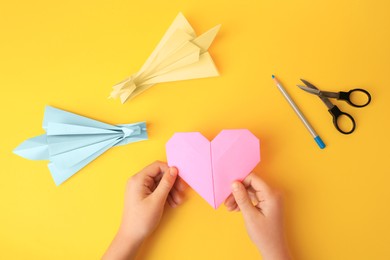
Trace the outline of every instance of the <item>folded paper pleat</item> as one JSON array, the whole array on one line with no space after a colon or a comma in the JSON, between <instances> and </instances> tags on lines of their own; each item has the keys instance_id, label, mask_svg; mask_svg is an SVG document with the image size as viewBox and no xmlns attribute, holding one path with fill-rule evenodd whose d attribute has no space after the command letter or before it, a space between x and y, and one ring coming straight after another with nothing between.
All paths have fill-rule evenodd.
<instances>
[{"instance_id":1,"label":"folded paper pleat","mask_svg":"<svg viewBox=\"0 0 390 260\"><path fill-rule=\"evenodd\" d=\"M208 52L208 50L220 28L220 25L216 26L208 31L197 37L194 30L183 15L180 12L155 49L138 72L119 83L114 86L112 91L109 97L116 98L120 98L121 102L123 103L141 93L157 83L218 76L218 71L211 57Z\"/></svg>"},{"instance_id":2,"label":"folded paper pleat","mask_svg":"<svg viewBox=\"0 0 390 260\"><path fill-rule=\"evenodd\" d=\"M16 148L13 152L22 157L33 160L50 160L49 169L57 186L65 181L111 147L144 140L147 140L146 123L144 122L130 124L112 125L78 115L52 107L46 106L43 127L46 131L46 134L31 138L25 141Z\"/></svg>"}]
</instances>

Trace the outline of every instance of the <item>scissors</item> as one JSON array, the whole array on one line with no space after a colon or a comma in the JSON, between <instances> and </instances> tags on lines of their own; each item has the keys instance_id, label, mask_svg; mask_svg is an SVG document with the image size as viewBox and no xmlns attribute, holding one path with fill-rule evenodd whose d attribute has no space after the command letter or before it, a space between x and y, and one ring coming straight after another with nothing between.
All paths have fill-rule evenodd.
<instances>
[{"instance_id":1,"label":"scissors","mask_svg":"<svg viewBox=\"0 0 390 260\"><path fill-rule=\"evenodd\" d=\"M329 112L332 116L334 125L338 131L344 134L350 134L354 131L356 126L354 118L349 114L342 111L328 99L330 98L335 98L339 100L345 100L349 105L360 108L367 106L371 100L371 96L368 91L362 89L356 88L358 89L353 89L347 92L336 92L322 91L320 90L312 84L302 78L301 81L307 86L296 85L303 90L311 94L317 95L324 103L327 107ZM347 117L352 123L351 129L343 130L339 125L338 119L344 116ZM367 98L366 102L362 103L358 103L352 100L351 97L352 94L356 95L357 94L364 94Z\"/></svg>"}]
</instances>

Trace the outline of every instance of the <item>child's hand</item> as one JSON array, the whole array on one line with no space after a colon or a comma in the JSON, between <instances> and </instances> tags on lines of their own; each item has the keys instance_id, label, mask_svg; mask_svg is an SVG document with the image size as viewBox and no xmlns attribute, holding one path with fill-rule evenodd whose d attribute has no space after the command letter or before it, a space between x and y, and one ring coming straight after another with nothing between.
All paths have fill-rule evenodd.
<instances>
[{"instance_id":1,"label":"child's hand","mask_svg":"<svg viewBox=\"0 0 390 260\"><path fill-rule=\"evenodd\" d=\"M179 178L177 178L178 170L173 167L169 168L166 163L158 161L148 166L132 177L128 181L125 194L125 203L122 222L118 233L103 258L106 259L131 259L135 257L137 250L145 238L151 234L157 227L161 219L166 201L170 206L175 207L183 202L184 195L183 192L187 185Z\"/></svg>"},{"instance_id":2,"label":"child's hand","mask_svg":"<svg viewBox=\"0 0 390 260\"><path fill-rule=\"evenodd\" d=\"M143 240L155 230L161 219L166 201L173 207L179 205L183 200L183 191L185 187L184 182L177 178L178 170L173 167L169 168L165 162L154 162L129 179L126 189L125 198L125 204L121 229L133 237L134 239Z\"/></svg>"},{"instance_id":3,"label":"child's hand","mask_svg":"<svg viewBox=\"0 0 390 260\"><path fill-rule=\"evenodd\" d=\"M233 182L232 187L233 193L225 200L225 205L229 211L237 211L241 210L247 231L251 239L260 251L264 259L280 260L291 259L285 238L283 228L282 209L281 196L270 188L265 182L253 173L252 173L245 178L243 182Z\"/></svg>"}]
</instances>

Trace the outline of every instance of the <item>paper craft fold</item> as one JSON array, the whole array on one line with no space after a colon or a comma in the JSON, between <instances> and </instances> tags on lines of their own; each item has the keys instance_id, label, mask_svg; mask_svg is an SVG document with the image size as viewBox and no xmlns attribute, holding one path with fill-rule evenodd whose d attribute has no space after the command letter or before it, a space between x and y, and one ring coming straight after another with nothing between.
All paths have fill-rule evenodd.
<instances>
[{"instance_id":1,"label":"paper craft fold","mask_svg":"<svg viewBox=\"0 0 390 260\"><path fill-rule=\"evenodd\" d=\"M132 98L158 83L217 76L219 75L216 67L208 51L209 48L219 30L220 25L214 27L200 36L196 36L195 32L182 13L179 13L155 49L139 71L113 87L110 97L115 98L119 97L122 103L131 98Z\"/></svg>"},{"instance_id":2,"label":"paper craft fold","mask_svg":"<svg viewBox=\"0 0 390 260\"><path fill-rule=\"evenodd\" d=\"M224 130L210 142L204 136L197 132L181 133L175 133L173 137L167 142L166 147L168 165L178 167L179 175L215 209L231 194L231 184L237 180L242 181L253 169L260 161L260 146L259 139L248 130L244 129L235 129L233 130Z\"/></svg>"},{"instance_id":3,"label":"paper craft fold","mask_svg":"<svg viewBox=\"0 0 390 260\"><path fill-rule=\"evenodd\" d=\"M47 133L27 140L16 148L13 152L22 157L33 160L50 160L48 167L56 185L59 185L69 178L111 147L144 140L147 140L146 126L145 122L131 124L111 125L55 108L50 106L46 106L43 124L43 128Z\"/></svg>"}]
</instances>

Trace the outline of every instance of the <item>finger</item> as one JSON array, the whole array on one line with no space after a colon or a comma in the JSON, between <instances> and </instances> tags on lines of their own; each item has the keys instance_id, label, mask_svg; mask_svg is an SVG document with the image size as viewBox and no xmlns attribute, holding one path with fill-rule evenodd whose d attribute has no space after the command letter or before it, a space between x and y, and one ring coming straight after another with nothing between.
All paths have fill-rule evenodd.
<instances>
[{"instance_id":1,"label":"finger","mask_svg":"<svg viewBox=\"0 0 390 260\"><path fill-rule=\"evenodd\" d=\"M161 202L161 203L165 203L166 199L174 184L177 177L177 173L178 173L176 168L168 168L164 173L164 174L161 180L152 195L157 198L157 200Z\"/></svg>"},{"instance_id":2,"label":"finger","mask_svg":"<svg viewBox=\"0 0 390 260\"><path fill-rule=\"evenodd\" d=\"M186 190L188 186L188 185L182 178L178 177L175 182L174 187L177 191L182 192Z\"/></svg>"},{"instance_id":3,"label":"finger","mask_svg":"<svg viewBox=\"0 0 390 260\"><path fill-rule=\"evenodd\" d=\"M236 204L233 194L230 194L226 200L225 199L224 205L228 208L230 208Z\"/></svg>"},{"instance_id":4,"label":"finger","mask_svg":"<svg viewBox=\"0 0 390 260\"><path fill-rule=\"evenodd\" d=\"M174 185L174 187L171 190L169 195L177 205L181 205L183 203L184 199L184 195L183 193L176 190Z\"/></svg>"},{"instance_id":5,"label":"finger","mask_svg":"<svg viewBox=\"0 0 390 260\"><path fill-rule=\"evenodd\" d=\"M272 190L268 185L266 182L265 182L258 176L254 173L253 172L249 174L242 182L245 186L246 187L251 187L257 192L261 191L266 194L270 194Z\"/></svg>"},{"instance_id":6,"label":"finger","mask_svg":"<svg viewBox=\"0 0 390 260\"><path fill-rule=\"evenodd\" d=\"M257 213L257 211L253 205L250 199L246 189L242 183L237 181L232 184L233 197L234 195L235 200L243 214L248 216Z\"/></svg>"},{"instance_id":7,"label":"finger","mask_svg":"<svg viewBox=\"0 0 390 260\"><path fill-rule=\"evenodd\" d=\"M247 193L248 191L248 195L253 205L257 205L259 203L259 199L260 199L256 194L255 192L248 190Z\"/></svg>"},{"instance_id":8,"label":"finger","mask_svg":"<svg viewBox=\"0 0 390 260\"><path fill-rule=\"evenodd\" d=\"M146 176L144 180L144 186L148 188L151 191L149 192L153 192L155 189L157 185L155 181L152 177Z\"/></svg>"},{"instance_id":9,"label":"finger","mask_svg":"<svg viewBox=\"0 0 390 260\"><path fill-rule=\"evenodd\" d=\"M142 170L138 173L140 175L153 177L154 178L158 177L164 172L166 172L169 167L168 167L167 163L159 161L156 161L151 164L147 166Z\"/></svg>"},{"instance_id":10,"label":"finger","mask_svg":"<svg viewBox=\"0 0 390 260\"><path fill-rule=\"evenodd\" d=\"M237 207L238 209L238 207L237 203L234 203L234 204L228 207L227 208L228 211L234 211Z\"/></svg>"},{"instance_id":11,"label":"finger","mask_svg":"<svg viewBox=\"0 0 390 260\"><path fill-rule=\"evenodd\" d=\"M238 206L232 193L225 201L224 203L226 207L229 211L231 211L238 207ZM252 205L256 206L259 205L259 200L254 192L247 190L249 198L252 204Z\"/></svg>"},{"instance_id":12,"label":"finger","mask_svg":"<svg viewBox=\"0 0 390 260\"><path fill-rule=\"evenodd\" d=\"M235 205L229 208L226 209L231 212L234 211L240 211L239 207L236 203Z\"/></svg>"},{"instance_id":13,"label":"finger","mask_svg":"<svg viewBox=\"0 0 390 260\"><path fill-rule=\"evenodd\" d=\"M160 173L156 175L158 176L152 177L149 178L153 178L154 182L157 184L160 182L163 176L163 172Z\"/></svg>"},{"instance_id":14,"label":"finger","mask_svg":"<svg viewBox=\"0 0 390 260\"><path fill-rule=\"evenodd\" d=\"M173 201L172 197L168 196L167 201L170 206L170 207L175 208L177 207L177 204Z\"/></svg>"}]
</instances>

